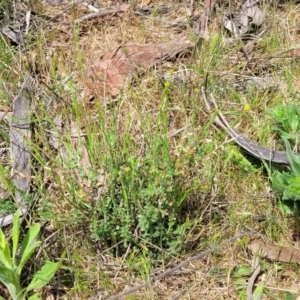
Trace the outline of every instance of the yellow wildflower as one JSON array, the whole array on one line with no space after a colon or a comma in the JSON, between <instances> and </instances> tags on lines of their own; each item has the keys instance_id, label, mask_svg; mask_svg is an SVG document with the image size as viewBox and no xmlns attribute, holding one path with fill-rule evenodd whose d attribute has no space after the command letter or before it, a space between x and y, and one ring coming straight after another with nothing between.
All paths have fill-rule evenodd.
<instances>
[{"instance_id":1,"label":"yellow wildflower","mask_svg":"<svg viewBox=\"0 0 300 300\"><path fill-rule=\"evenodd\" d=\"M249 104L245 104L247 105L244 105L244 109L242 110L247 111L251 110L251 108Z\"/></svg>"},{"instance_id":2,"label":"yellow wildflower","mask_svg":"<svg viewBox=\"0 0 300 300\"><path fill-rule=\"evenodd\" d=\"M126 173L127 173L131 171L131 168L129 167L125 167L124 170Z\"/></svg>"},{"instance_id":3,"label":"yellow wildflower","mask_svg":"<svg viewBox=\"0 0 300 300\"><path fill-rule=\"evenodd\" d=\"M164 85L166 87L164 88L169 88L171 84L169 81L166 81Z\"/></svg>"}]
</instances>

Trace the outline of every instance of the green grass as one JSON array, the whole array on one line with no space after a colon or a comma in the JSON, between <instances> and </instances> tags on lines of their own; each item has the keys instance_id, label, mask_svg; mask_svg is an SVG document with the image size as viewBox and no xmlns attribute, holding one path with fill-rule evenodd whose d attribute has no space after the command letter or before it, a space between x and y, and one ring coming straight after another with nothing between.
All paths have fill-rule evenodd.
<instances>
[{"instance_id":1,"label":"green grass","mask_svg":"<svg viewBox=\"0 0 300 300\"><path fill-rule=\"evenodd\" d=\"M205 113L200 91L201 86L206 84L208 92L213 92L220 109L233 126L238 125L238 130L257 143L270 148L284 148L284 144L273 129L274 121L268 112L282 103L288 104L297 100L297 81L299 69L295 60L271 59L246 61L240 51L243 41L230 39L219 25L217 15L209 24L210 38L204 42L196 57L186 56L141 73L125 86L120 96L112 101L106 101L96 96L94 105L83 105L81 95L82 83L87 67L110 48L114 40L117 28L129 28L120 37L120 42L152 40L158 42L167 40L164 30L159 30L160 35L151 35L163 24L135 16L123 19L113 27L100 22L68 30L69 36L52 28L43 27L32 39L32 43L22 50L9 46L0 39L1 105L9 105L11 100L6 88L17 94L16 73L21 77L31 64L27 61L17 64L25 54L33 57L39 79L48 85L52 91L41 86L38 97L33 99L32 178L32 193L35 199L32 218L47 224L47 230L57 233L44 250L44 256L51 258L59 256L64 248L67 252L64 267L54 281L67 299L87 299L99 294L107 296L115 294L125 287L149 278L155 268L165 268L170 261L174 262L217 244L241 231L255 228L270 242L294 244L290 231L297 232L297 221L286 217L281 208L279 198L270 193L270 180L263 163L249 156L227 138L226 134L213 126L214 114ZM186 283L196 282L204 289L209 288L209 299L221 299L218 290L224 299L237 299L239 292L244 293L245 289L235 290L240 270L250 269L249 256L246 251L247 240L244 240L194 264L200 275L180 275ZM284 27L279 31L276 24L259 40L255 53L256 57L275 55L291 47L292 41L288 39L288 28ZM174 280L174 286L163 285L169 293L159 294L155 286L130 298L135 299L167 299L177 287ZM0 179L5 184L1 188L12 192L9 153L1 157ZM280 87L267 89L246 82L247 78L254 76L263 78L270 75ZM269 280L269 286L278 287L274 282L281 276L266 268L263 272ZM8 147L8 126L3 126L1 142ZM272 15L267 16L266 24L275 24L277 8L272 8ZM57 150L49 141L51 132L55 132L59 146ZM55 127L54 119L57 115L62 117L62 132ZM222 270L221 274L206 275L215 265ZM192 297L200 293L194 286L185 295ZM253 217L262 214L267 217L262 223L255 222ZM281 13L287 16L294 7L290 4ZM268 289L273 293L282 296L281 291ZM1 209L6 209L7 203L0 202ZM3 60L14 72L4 67ZM80 138L72 131L81 131ZM46 243L50 234L44 233ZM74 72L67 82L62 82ZM174 137L172 133L182 128ZM227 287L224 293L220 287Z\"/></svg>"}]
</instances>

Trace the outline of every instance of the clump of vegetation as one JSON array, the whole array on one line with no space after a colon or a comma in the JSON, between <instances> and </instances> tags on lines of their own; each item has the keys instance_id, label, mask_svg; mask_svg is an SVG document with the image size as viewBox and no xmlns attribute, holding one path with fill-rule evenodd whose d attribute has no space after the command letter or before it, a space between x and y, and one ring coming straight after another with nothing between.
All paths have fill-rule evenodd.
<instances>
[{"instance_id":1,"label":"clump of vegetation","mask_svg":"<svg viewBox=\"0 0 300 300\"><path fill-rule=\"evenodd\" d=\"M292 151L299 147L300 121L297 106L276 105L285 99L287 103L295 99L300 69L293 59L279 59L282 50L292 49L298 42L296 3L285 1L275 8L266 1L256 2L265 13L265 22L246 38L235 38L223 28L222 17L236 7L240 11L240 1L216 1L216 6L208 20L207 36L199 40L196 47L167 62L163 60L150 70L142 67L136 76L130 75L119 96L111 100L96 90L92 103L85 103L81 94L89 69L94 68L98 59L117 45L167 42L191 27L187 19L185 3L175 0L168 14L161 14L160 5L170 7L167 1L152 1L147 6L154 11L145 17L136 4L122 12L115 4L111 4L116 13L83 21L75 26L73 21L88 13L87 8L62 1L60 5L52 6L47 2L31 1L10 7L11 14L6 12L6 5L11 6L10 1L0 1L0 16L11 16L7 25L13 25L15 8L28 17L28 11L32 11L27 34L23 45L10 45L7 37L0 35L0 110L7 112L18 89L17 83L28 70L38 81L39 89L32 102L31 177L31 218L41 220L47 224L43 234L50 233L43 248L43 255L58 258L65 248L68 254L64 262L69 273L58 281L66 298L77 299L105 298L141 281L140 275L148 281L154 267L165 267L171 256L174 260L209 248L244 230L255 229L271 241L292 243L290 219L274 204L274 197L267 187L270 181L286 211L295 214L300 197L299 187L300 161ZM252 273L245 239L210 254L207 260L195 261L190 269L178 274L179 281L160 281L162 288L145 289L135 298L158 299L180 298L235 299L246 299L246 287ZM207 114L199 91L202 86L214 94L218 106L232 127L237 129L251 140L265 146L273 144L272 128L277 132L288 152L291 168L273 169L268 178L263 176L263 163L248 156L221 130L212 124L217 112ZM262 269L264 280L257 282L254 295L257 299L264 296L284 299L283 290L292 290L287 277L299 278L299 269L288 266L288 274L282 274L285 267L271 263ZM9 124L1 121L0 198L7 192L14 194L9 153ZM25 294L44 293L42 284L29 291L26 286L34 286L29 282L21 282ZM203 5L198 1L193 1L192 19L202 13ZM0 208L10 212L15 209L16 203L0 200ZM265 117L267 107L276 107L270 112L277 125ZM27 260L21 272L25 273L31 260ZM12 260L18 264L20 250ZM36 263L43 266L44 260L39 256ZM257 215L263 217L259 223L254 220ZM8 240L3 249L11 249ZM34 233L39 232L39 226L34 226ZM32 239L32 246L40 246Z\"/></svg>"},{"instance_id":2,"label":"clump of vegetation","mask_svg":"<svg viewBox=\"0 0 300 300\"><path fill-rule=\"evenodd\" d=\"M298 150L298 146L300 134L300 114L296 104L291 104L293 105L285 106L281 105L270 111L270 114L278 124L272 128L281 135L279 136L283 139L290 165L290 170L286 171L276 170L271 176L272 185L275 190L280 193L283 207L287 213L299 215L300 187L300 156L292 151L291 144L294 145L295 152Z\"/></svg>"},{"instance_id":3,"label":"clump of vegetation","mask_svg":"<svg viewBox=\"0 0 300 300\"><path fill-rule=\"evenodd\" d=\"M38 290L48 284L62 263L63 257L57 262L51 262L47 261L40 270L36 271L30 283L25 288L21 284L21 276L25 265L31 257L34 252L42 243L36 239L40 232L41 227L40 224L36 224L30 227L20 246L20 232L19 215L18 212L14 215L12 233L12 247L11 247L2 230L0 228L0 282L8 289L11 299L16 300L37 300L42 298ZM0 299L4 299L0 295Z\"/></svg>"},{"instance_id":4,"label":"clump of vegetation","mask_svg":"<svg viewBox=\"0 0 300 300\"><path fill-rule=\"evenodd\" d=\"M289 141L297 152L299 146L298 145L300 138L300 115L299 110L297 104L294 103L290 105L280 105L270 111L269 113L276 123L276 125L273 125L271 128L279 134L280 138L289 140Z\"/></svg>"},{"instance_id":5,"label":"clump of vegetation","mask_svg":"<svg viewBox=\"0 0 300 300\"><path fill-rule=\"evenodd\" d=\"M108 186L108 193L98 201L94 215L94 221L91 228L94 238L105 242L110 245L122 243L117 249L127 248L129 243L141 247L148 248L154 254L158 248L167 250L175 254L183 243L185 232L185 217L182 212L182 208L188 194L185 180L179 172L175 157L171 155L167 129L168 119L167 95L170 84L166 86L162 94L164 104L161 108L156 120L155 129L151 132L146 123L144 128L147 133L147 144L142 157L134 157L128 149L132 148L133 141L129 130L124 134L123 146L124 152L119 153L115 151L116 145L111 144L111 153L107 159L106 166L109 173ZM107 138L107 144L112 141L113 132L109 131Z\"/></svg>"},{"instance_id":6,"label":"clump of vegetation","mask_svg":"<svg viewBox=\"0 0 300 300\"><path fill-rule=\"evenodd\" d=\"M147 248L152 248L152 244L165 249L170 249L172 253L177 252L183 241L185 231L180 211L186 196L183 180L176 172L174 161L170 158L164 163L158 154L157 164L145 159L130 158L125 167L120 167L118 174L113 174L108 183L109 194L105 196L98 202L95 214L95 219L92 228L94 238L107 242L112 245L123 241L125 247L131 242L138 245L145 244ZM159 153L161 149L157 149Z\"/></svg>"}]
</instances>

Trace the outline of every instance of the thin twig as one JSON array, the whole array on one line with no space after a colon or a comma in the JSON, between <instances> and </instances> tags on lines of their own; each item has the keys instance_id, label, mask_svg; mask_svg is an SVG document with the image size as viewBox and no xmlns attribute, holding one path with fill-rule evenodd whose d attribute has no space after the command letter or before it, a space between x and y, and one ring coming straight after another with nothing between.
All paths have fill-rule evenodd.
<instances>
[{"instance_id":1,"label":"thin twig","mask_svg":"<svg viewBox=\"0 0 300 300\"><path fill-rule=\"evenodd\" d=\"M246 291L247 300L253 300L252 293L254 285L255 282L257 278L260 273L261 269L260 267L260 263L259 259L255 257L254 259L255 259L254 271L251 277L249 278L247 286Z\"/></svg>"},{"instance_id":2,"label":"thin twig","mask_svg":"<svg viewBox=\"0 0 300 300\"><path fill-rule=\"evenodd\" d=\"M133 293L143 288L148 287L151 283L172 275L172 274L180 269L187 264L200 259L211 253L212 253L220 249L226 245L246 236L247 236L251 235L255 233L255 231L247 231L249 232L244 232L237 235L236 236L226 240L220 244L214 247L204 251L196 255L189 258L163 273L142 284L136 285L131 288L116 295L110 297L106 300L116 300Z\"/></svg>"}]
</instances>

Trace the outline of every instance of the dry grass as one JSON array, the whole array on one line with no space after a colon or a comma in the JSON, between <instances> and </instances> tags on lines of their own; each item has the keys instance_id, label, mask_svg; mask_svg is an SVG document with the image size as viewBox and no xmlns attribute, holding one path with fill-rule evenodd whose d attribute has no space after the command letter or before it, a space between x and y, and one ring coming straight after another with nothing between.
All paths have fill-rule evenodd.
<instances>
[{"instance_id":1,"label":"dry grass","mask_svg":"<svg viewBox=\"0 0 300 300\"><path fill-rule=\"evenodd\" d=\"M252 166L251 170L246 169L244 163L233 157L228 138L212 125L213 117L205 113L199 91L200 86L207 81L208 89L214 93L220 108L234 125L238 124L240 131L253 140L265 146L280 148L271 129L272 120L267 117L267 110L282 102L289 103L297 98L299 72L298 61L293 58L281 59L269 58L246 61L241 51L242 41L231 38L222 28L222 14L226 7L219 4L209 23L209 35L196 59L188 52L177 59L148 70L144 70L123 88L123 96L117 101L110 102L96 97L93 104L87 107L82 104L81 93L86 72L96 59L117 45L128 42L143 44L165 42L178 35L180 29L168 26L169 22L177 18L186 19L186 4L177 1L172 5L173 11L165 15L151 15L144 17L137 14L131 9L121 17L117 15L86 22L77 28L61 24L87 13L85 9L63 11L62 7L41 6L37 9L47 15L60 15L57 21L40 21L30 43L22 51L14 50L12 56L11 71L2 71L4 79L0 91L15 90L14 85L28 69L34 71L39 81L45 83L55 94L44 87L34 104L37 116L34 149L35 157L34 166L36 170L32 191L40 196L34 218L47 224L45 237L58 231L49 245L45 245L45 256L50 258L59 257L61 249L66 249L68 253L64 269L60 271L52 287L44 290L45 296L58 294L57 299L99 299L118 293L129 286L144 282L154 271L159 272L244 230L254 229L268 241L287 246L299 247L298 242L299 233L297 221L286 217L277 205L262 164L245 155ZM169 133L184 128L179 134L169 138L169 149L182 183L189 192L184 204L185 216L181 213L180 217L185 218L186 230L185 239L180 252L174 253L165 261L155 259L133 245L128 245L119 254L111 250L118 248L112 242L111 249L102 241L95 242L91 237L90 228L95 202L100 201L111 175L104 162L110 150L105 138L107 132L117 133L119 142L114 150L117 154L136 157L140 162L147 155L149 138L159 125L158 120L161 110L162 92L167 75L173 76L168 94L168 108L166 112ZM178 274L155 283L148 289L144 289L125 299L240 299L235 288L234 273L239 266L251 267L252 256L246 250L247 238L222 249L193 264L188 265ZM263 27L268 29L254 48L255 57L277 56L281 53L298 45L299 36L298 21L299 9L293 2L276 7L262 0L261 6L267 14ZM87 134L88 148L93 166L93 174L87 174L67 165L59 160L56 152L48 146L46 133L42 129L51 129L51 123L57 114L63 115L67 130L69 120L75 120ZM258 282L265 281L267 289L279 299L284 299L283 291L290 291L296 296L300 295L299 284L299 270L293 265L267 262ZM246 82L249 78L270 76L278 84L278 89L260 89ZM262 214L266 216L266 221L256 222L254 217ZM148 243L139 241L137 245L152 248ZM152 6L164 5L162 1L152 1ZM243 110L247 103L252 108L248 111ZM201 12L203 4L195 2ZM76 151L66 142L74 156ZM7 100L3 99L0 104L7 105ZM263 299L273 299L265 294ZM70 81L63 83L72 74ZM160 245L155 245L164 253ZM8 161L7 155L2 161Z\"/></svg>"}]
</instances>

